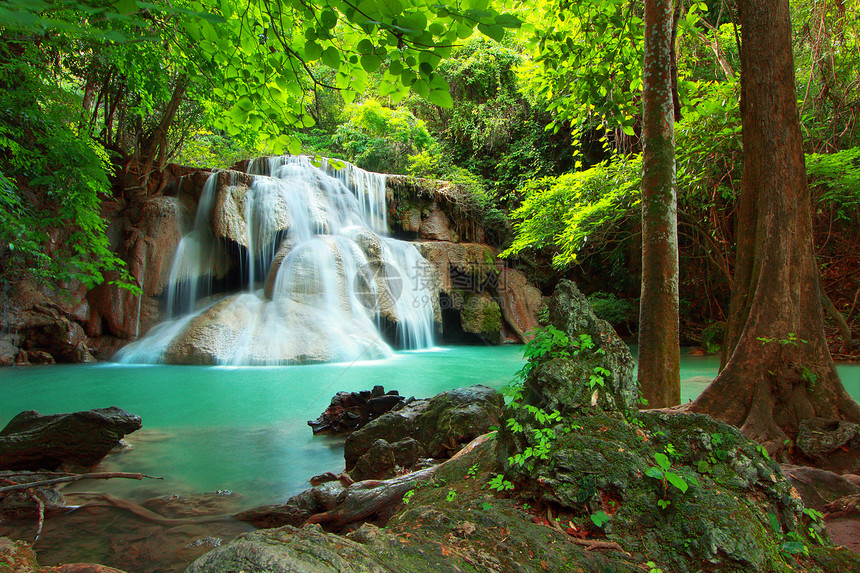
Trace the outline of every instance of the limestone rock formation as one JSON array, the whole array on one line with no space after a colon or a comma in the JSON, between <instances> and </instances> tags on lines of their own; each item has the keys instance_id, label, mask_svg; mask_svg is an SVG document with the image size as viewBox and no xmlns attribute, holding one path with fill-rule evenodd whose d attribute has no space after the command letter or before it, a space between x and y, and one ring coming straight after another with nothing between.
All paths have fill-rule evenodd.
<instances>
[{"instance_id":1,"label":"limestone rock formation","mask_svg":"<svg viewBox=\"0 0 860 573\"><path fill-rule=\"evenodd\" d=\"M502 315L507 323L514 331L517 336L524 341L531 337L527 333L540 326L537 318L537 314L543 303L543 298L540 290L531 284L524 273L518 270L505 267L500 270L498 295L498 300Z\"/></svg>"}]
</instances>

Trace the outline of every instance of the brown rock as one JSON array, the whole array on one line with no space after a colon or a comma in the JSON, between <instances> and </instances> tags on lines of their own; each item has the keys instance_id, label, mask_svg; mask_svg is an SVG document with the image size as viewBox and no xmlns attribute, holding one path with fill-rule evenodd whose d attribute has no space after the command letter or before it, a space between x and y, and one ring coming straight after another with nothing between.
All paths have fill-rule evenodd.
<instances>
[{"instance_id":1,"label":"brown rock","mask_svg":"<svg viewBox=\"0 0 860 573\"><path fill-rule=\"evenodd\" d=\"M422 219L419 227L418 234L419 239L439 241L444 241L459 242L459 237L452 228L451 220L439 206L435 201L422 215Z\"/></svg>"},{"instance_id":2,"label":"brown rock","mask_svg":"<svg viewBox=\"0 0 860 573\"><path fill-rule=\"evenodd\" d=\"M498 301L505 321L523 342L531 338L526 333L540 326L537 317L537 313L542 304L542 295L539 289L532 285L521 271L509 268L503 268L499 274Z\"/></svg>"},{"instance_id":3,"label":"brown rock","mask_svg":"<svg viewBox=\"0 0 860 573\"><path fill-rule=\"evenodd\" d=\"M440 289L447 294L452 293L454 289L473 292L484 290L485 286L497 284L500 264L496 258L496 251L488 245L476 243L456 243L444 241L415 242L415 245L435 270L440 282Z\"/></svg>"},{"instance_id":4,"label":"brown rock","mask_svg":"<svg viewBox=\"0 0 860 573\"><path fill-rule=\"evenodd\" d=\"M64 464L69 464L87 467L94 465L119 443L123 436L141 428L141 418L115 407L87 411L43 416L34 411L25 411L14 417L0 432L0 469L19 470L54 470Z\"/></svg>"}]
</instances>

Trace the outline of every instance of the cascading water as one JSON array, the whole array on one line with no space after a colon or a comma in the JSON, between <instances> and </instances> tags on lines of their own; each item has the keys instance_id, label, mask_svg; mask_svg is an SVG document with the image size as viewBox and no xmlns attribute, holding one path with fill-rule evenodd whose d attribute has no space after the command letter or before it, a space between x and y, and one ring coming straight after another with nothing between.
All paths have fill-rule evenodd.
<instances>
[{"instance_id":1,"label":"cascading water","mask_svg":"<svg viewBox=\"0 0 860 573\"><path fill-rule=\"evenodd\" d=\"M381 358L392 353L380 332L393 328L398 347L414 349L433 346L436 294L433 270L413 245L386 236L385 175L369 173L345 163L337 167L325 161L318 167L307 157L284 156L253 161L246 176L213 173L201 193L192 230L182 237L173 260L166 297L168 320L154 327L145 337L121 350L116 359L126 363L273 364ZM241 277L242 291L237 294L212 296L212 280L228 273L232 245L234 273Z\"/></svg>"}]
</instances>

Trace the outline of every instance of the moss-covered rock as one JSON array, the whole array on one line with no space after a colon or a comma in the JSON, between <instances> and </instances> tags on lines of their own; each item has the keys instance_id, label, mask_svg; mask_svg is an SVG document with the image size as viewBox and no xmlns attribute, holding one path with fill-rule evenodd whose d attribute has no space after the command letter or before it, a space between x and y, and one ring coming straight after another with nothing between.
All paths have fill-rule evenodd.
<instances>
[{"instance_id":1,"label":"moss-covered rock","mask_svg":"<svg viewBox=\"0 0 860 573\"><path fill-rule=\"evenodd\" d=\"M462 331L477 334L492 343L499 343L501 338L501 311L498 303L486 292L470 292L464 294L461 312Z\"/></svg>"},{"instance_id":2,"label":"moss-covered rock","mask_svg":"<svg viewBox=\"0 0 860 573\"><path fill-rule=\"evenodd\" d=\"M474 438L489 431L490 427L499 424L503 403L501 396L493 389L483 385L451 390L425 400L416 400L386 413L350 435L346 440L344 452L347 470L353 468L359 458L369 451L374 443L381 439L393 444L410 437L419 443L429 457L449 457Z\"/></svg>"}]
</instances>

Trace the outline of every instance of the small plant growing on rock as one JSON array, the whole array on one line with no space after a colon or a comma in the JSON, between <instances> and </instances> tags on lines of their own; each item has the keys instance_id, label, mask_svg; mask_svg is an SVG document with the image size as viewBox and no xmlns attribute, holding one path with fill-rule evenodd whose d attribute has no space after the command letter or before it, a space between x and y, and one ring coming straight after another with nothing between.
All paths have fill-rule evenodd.
<instances>
[{"instance_id":1,"label":"small plant growing on rock","mask_svg":"<svg viewBox=\"0 0 860 573\"><path fill-rule=\"evenodd\" d=\"M596 527L601 528L609 521L610 517L606 512L602 511L598 511L590 515L590 518L592 522Z\"/></svg>"},{"instance_id":2,"label":"small plant growing on rock","mask_svg":"<svg viewBox=\"0 0 860 573\"><path fill-rule=\"evenodd\" d=\"M645 471L645 475L661 482L664 491L665 493L670 485L676 488L682 493L686 493L690 484L687 480L696 485L699 484L691 477L686 479L676 472L670 470L671 466L671 462L669 458L666 454L657 452L653 455L658 466L652 466ZM666 509L672 503L668 500L664 499L658 499L657 503L662 509Z\"/></svg>"},{"instance_id":3,"label":"small plant growing on rock","mask_svg":"<svg viewBox=\"0 0 860 573\"><path fill-rule=\"evenodd\" d=\"M514 486L509 480L506 480L502 474L496 474L488 483L488 487L494 491L501 492L513 490Z\"/></svg>"}]
</instances>

